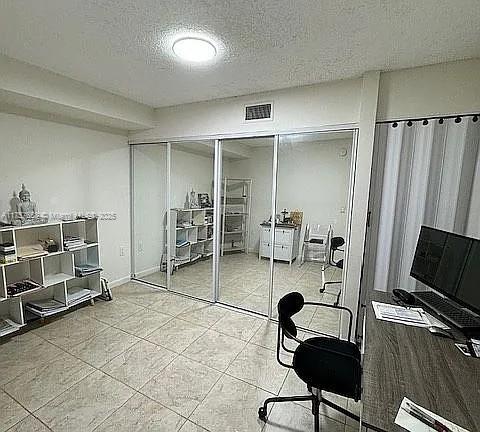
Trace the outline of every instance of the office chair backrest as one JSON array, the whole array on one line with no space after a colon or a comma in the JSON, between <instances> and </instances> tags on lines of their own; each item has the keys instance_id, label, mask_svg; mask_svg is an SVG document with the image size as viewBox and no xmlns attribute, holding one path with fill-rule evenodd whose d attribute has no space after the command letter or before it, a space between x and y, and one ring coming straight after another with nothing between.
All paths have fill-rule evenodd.
<instances>
[{"instance_id":1,"label":"office chair backrest","mask_svg":"<svg viewBox=\"0 0 480 432\"><path fill-rule=\"evenodd\" d=\"M278 307L279 323L286 337L297 337L297 328L291 317L303 309L304 303L304 297L298 292L291 292L286 295L280 299L278 303Z\"/></svg>"},{"instance_id":2,"label":"office chair backrest","mask_svg":"<svg viewBox=\"0 0 480 432\"><path fill-rule=\"evenodd\" d=\"M344 245L345 244L345 240L341 237L332 237L331 240L331 248L334 252L337 248L338 249Z\"/></svg>"}]
</instances>

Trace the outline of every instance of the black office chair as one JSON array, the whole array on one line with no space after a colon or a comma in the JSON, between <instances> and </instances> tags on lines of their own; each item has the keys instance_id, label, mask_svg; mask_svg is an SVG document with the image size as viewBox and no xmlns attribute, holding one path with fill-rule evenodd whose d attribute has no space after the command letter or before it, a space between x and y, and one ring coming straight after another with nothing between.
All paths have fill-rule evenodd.
<instances>
[{"instance_id":1,"label":"black office chair","mask_svg":"<svg viewBox=\"0 0 480 432\"><path fill-rule=\"evenodd\" d=\"M358 401L361 396L361 356L359 348L350 341L353 315L351 311L345 307L313 302L305 302L301 293L293 292L284 296L278 304L277 361L283 366L293 369L300 379L306 383L308 391L312 394L301 396L275 397L266 399L263 405L258 411L259 419L267 421L267 404L277 402L300 401L311 401L315 432L319 432L319 407L322 403L359 422L359 417L343 408L322 397L321 391L328 391ZM306 305L311 305L338 309L348 312L349 317L348 334L348 341L333 337L313 337L302 341L297 338L297 328L291 317L300 311ZM280 357L281 347L287 352L293 354L293 361L291 365L282 361ZM284 337L298 342L297 348L293 351L285 347Z\"/></svg>"},{"instance_id":2,"label":"black office chair","mask_svg":"<svg viewBox=\"0 0 480 432\"><path fill-rule=\"evenodd\" d=\"M339 251L343 252L343 249L339 249L345 244L344 238L340 237L332 237L327 245L329 249L328 254L328 266L335 267L343 270L344 259L341 259L335 262L335 252ZM320 290L320 294L324 292L327 285L340 284L342 283L341 279L340 281L324 281ZM338 306L341 293L340 289L333 305ZM322 280L326 280L325 279L324 271L325 273L326 265L322 269Z\"/></svg>"}]
</instances>

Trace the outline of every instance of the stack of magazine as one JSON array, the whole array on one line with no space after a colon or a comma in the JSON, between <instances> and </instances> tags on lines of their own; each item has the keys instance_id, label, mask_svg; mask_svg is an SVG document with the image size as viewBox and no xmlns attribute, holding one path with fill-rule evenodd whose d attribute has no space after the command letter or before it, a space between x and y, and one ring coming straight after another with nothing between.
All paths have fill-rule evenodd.
<instances>
[{"instance_id":1,"label":"stack of magazine","mask_svg":"<svg viewBox=\"0 0 480 432\"><path fill-rule=\"evenodd\" d=\"M10 319L8 317L2 316L4 317L0 317L0 336L4 335L16 330L21 327L20 325L14 322Z\"/></svg>"},{"instance_id":2,"label":"stack of magazine","mask_svg":"<svg viewBox=\"0 0 480 432\"><path fill-rule=\"evenodd\" d=\"M14 244L12 243L6 242L8 243L4 243L0 244L0 264L6 264L14 262L17 260L16 252Z\"/></svg>"},{"instance_id":3,"label":"stack of magazine","mask_svg":"<svg viewBox=\"0 0 480 432\"><path fill-rule=\"evenodd\" d=\"M86 244L85 240L79 237L73 236L65 236L64 241L64 249L67 251L74 251L83 248Z\"/></svg>"},{"instance_id":4,"label":"stack of magazine","mask_svg":"<svg viewBox=\"0 0 480 432\"><path fill-rule=\"evenodd\" d=\"M28 302L25 307L29 311L40 316L46 316L51 315L66 309L66 305L54 299L44 299L42 300L37 300Z\"/></svg>"},{"instance_id":5,"label":"stack of magazine","mask_svg":"<svg viewBox=\"0 0 480 432\"><path fill-rule=\"evenodd\" d=\"M86 264L79 264L75 266L75 276L78 277L84 277L102 271L102 267L101 269L98 265Z\"/></svg>"},{"instance_id":6,"label":"stack of magazine","mask_svg":"<svg viewBox=\"0 0 480 432\"><path fill-rule=\"evenodd\" d=\"M91 291L82 287L73 287L68 289L68 300L69 304L77 304L90 299L91 297Z\"/></svg>"}]
</instances>

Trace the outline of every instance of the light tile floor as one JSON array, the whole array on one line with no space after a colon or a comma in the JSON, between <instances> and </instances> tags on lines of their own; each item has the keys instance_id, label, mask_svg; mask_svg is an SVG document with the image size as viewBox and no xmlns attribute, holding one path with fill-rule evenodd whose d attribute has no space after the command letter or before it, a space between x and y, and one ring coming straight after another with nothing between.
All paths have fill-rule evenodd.
<instances>
[{"instance_id":1,"label":"light tile floor","mask_svg":"<svg viewBox=\"0 0 480 432\"><path fill-rule=\"evenodd\" d=\"M266 424L257 419L257 410L265 398L279 394L306 393L306 388L295 375L277 364L275 356L276 325L262 318L191 300L137 283L131 282L114 289L114 302L97 301L94 307L86 306L56 319L48 321L42 326L2 342L0 346L0 431L33 432L92 432L173 431L190 432L313 431L313 420L308 406L294 403L274 404ZM322 431L353 432L358 426L336 413L323 409ZM358 411L358 404L336 397L338 402Z\"/></svg>"},{"instance_id":2,"label":"light tile floor","mask_svg":"<svg viewBox=\"0 0 480 432\"><path fill-rule=\"evenodd\" d=\"M268 282L270 271L270 261L266 259L259 260L257 254L236 253L223 256L220 260L220 281L219 298L220 302L230 305L239 307L266 315L268 302ZM307 262L300 266L296 260L290 265L284 262L276 261L274 269L274 285L273 300L275 305L284 294L294 291L301 292L307 301L322 301L333 304L339 291L339 285L329 285L324 294L320 294L322 264L313 262ZM209 259L180 267L172 276L172 290L195 297L210 301L212 297L212 261ZM339 312L332 310L326 312L323 307L316 315L316 309L309 307L297 316L298 325L318 330L319 326L318 314L323 316L322 323L324 332L330 334L338 334ZM165 285L166 274L162 272L156 272L140 278L151 283ZM341 270L330 267L326 271L326 280L331 281L341 280ZM199 316L199 322L208 318Z\"/></svg>"}]
</instances>

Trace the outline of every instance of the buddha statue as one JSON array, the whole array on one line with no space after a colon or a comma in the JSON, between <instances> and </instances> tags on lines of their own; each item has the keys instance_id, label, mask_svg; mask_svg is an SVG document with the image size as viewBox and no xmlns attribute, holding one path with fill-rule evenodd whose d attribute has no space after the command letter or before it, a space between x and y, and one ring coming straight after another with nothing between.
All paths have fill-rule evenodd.
<instances>
[{"instance_id":1,"label":"buddha statue","mask_svg":"<svg viewBox=\"0 0 480 432\"><path fill-rule=\"evenodd\" d=\"M22 225L38 219L36 203L31 201L31 197L30 193L26 188L24 184L22 184L22 188L18 195L19 195L19 200L17 203L17 217L20 221Z\"/></svg>"}]
</instances>

